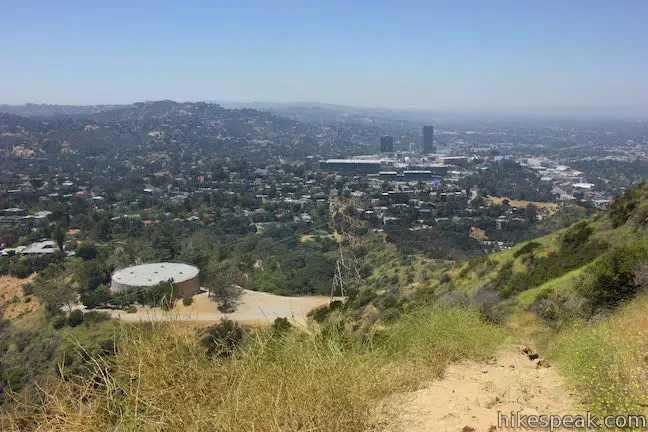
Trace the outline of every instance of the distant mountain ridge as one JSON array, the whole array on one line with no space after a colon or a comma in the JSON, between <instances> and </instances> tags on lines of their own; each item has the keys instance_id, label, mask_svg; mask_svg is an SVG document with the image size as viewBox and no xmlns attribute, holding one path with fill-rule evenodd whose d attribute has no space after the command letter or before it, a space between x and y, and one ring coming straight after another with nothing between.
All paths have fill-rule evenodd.
<instances>
[{"instance_id":1,"label":"distant mountain ridge","mask_svg":"<svg viewBox=\"0 0 648 432\"><path fill-rule=\"evenodd\" d=\"M65 114L63 109L35 108L30 112L49 112L47 116L20 116L14 113L4 114L0 112L0 155L23 158L50 157L63 153L85 157L109 156L121 160L154 152L167 152L171 155L216 155L220 157L232 157L243 156L249 159L268 160L278 156L303 157L315 154L323 155L347 153L359 148L373 146L383 131L370 127L359 128L349 125L331 130L274 113L247 108L227 109L220 105L203 102L178 102L164 100L149 102L141 102L124 106L94 106L75 109L73 114Z\"/></svg>"},{"instance_id":2,"label":"distant mountain ridge","mask_svg":"<svg viewBox=\"0 0 648 432\"><path fill-rule=\"evenodd\" d=\"M107 111L120 108L126 105L66 105L38 104L28 103L21 105L16 105L0 104L0 113L5 113L28 117L46 117L58 115L68 115L91 114Z\"/></svg>"}]
</instances>

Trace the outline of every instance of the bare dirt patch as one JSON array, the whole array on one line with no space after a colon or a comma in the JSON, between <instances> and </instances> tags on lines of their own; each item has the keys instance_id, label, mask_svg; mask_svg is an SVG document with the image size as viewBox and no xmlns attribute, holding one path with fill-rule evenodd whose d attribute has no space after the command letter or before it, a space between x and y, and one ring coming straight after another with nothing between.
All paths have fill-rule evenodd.
<instances>
[{"instance_id":1,"label":"bare dirt patch","mask_svg":"<svg viewBox=\"0 0 648 432\"><path fill-rule=\"evenodd\" d=\"M0 314L2 314L4 319L14 319L32 311L39 306L38 300L33 296L29 296L30 300L26 302L23 292L22 285L30 281L32 277L25 279L21 279L10 276L0 276Z\"/></svg>"},{"instance_id":2,"label":"bare dirt patch","mask_svg":"<svg viewBox=\"0 0 648 432\"><path fill-rule=\"evenodd\" d=\"M536 207L547 212L550 215L556 212L559 206L558 204L549 202L541 202L520 200L516 200L506 197L499 197L487 195L487 199L492 203L498 205L502 205L505 199L510 207L519 208L526 208L529 204L533 204Z\"/></svg>"},{"instance_id":3,"label":"bare dirt patch","mask_svg":"<svg viewBox=\"0 0 648 432\"><path fill-rule=\"evenodd\" d=\"M448 367L443 378L432 382L422 389L414 392L393 396L386 401L385 410L389 415L378 430L412 432L428 431L433 432L472 430L480 431L497 430L498 412L506 413L517 412L524 414L578 414L575 410L576 404L557 371L546 360L535 358L535 351L531 355L520 346L510 346L501 351L499 355L486 363L462 362Z\"/></svg>"},{"instance_id":4,"label":"bare dirt patch","mask_svg":"<svg viewBox=\"0 0 648 432\"><path fill-rule=\"evenodd\" d=\"M469 233L469 237L473 238L479 241L483 241L487 239L487 237L485 231L477 227L470 227Z\"/></svg>"},{"instance_id":5,"label":"bare dirt patch","mask_svg":"<svg viewBox=\"0 0 648 432\"><path fill-rule=\"evenodd\" d=\"M333 234L302 234L300 237L300 242L305 242L314 241L316 236L318 236L322 239L328 238L333 240L339 243L341 241L341 237L339 234L335 233Z\"/></svg>"},{"instance_id":6,"label":"bare dirt patch","mask_svg":"<svg viewBox=\"0 0 648 432\"><path fill-rule=\"evenodd\" d=\"M307 313L315 308L330 302L330 297L322 296L289 297L248 290L243 290L238 306L234 312L225 315L217 309L217 303L209 300L207 293L202 293L193 297L193 303L185 307L180 300L169 314L158 308L141 308L135 313L126 313L125 311L107 310L114 317L127 322L176 320L177 321L195 321L209 324L218 322L225 317L241 323L257 325L271 325L277 317L286 317L297 323L305 322Z\"/></svg>"}]
</instances>

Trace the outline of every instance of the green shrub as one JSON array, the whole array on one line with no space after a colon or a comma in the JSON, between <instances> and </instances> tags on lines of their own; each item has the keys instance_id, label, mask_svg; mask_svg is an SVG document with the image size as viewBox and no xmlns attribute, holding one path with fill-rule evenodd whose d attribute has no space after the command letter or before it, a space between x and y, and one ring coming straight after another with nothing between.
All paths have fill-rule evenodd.
<instances>
[{"instance_id":1,"label":"green shrub","mask_svg":"<svg viewBox=\"0 0 648 432\"><path fill-rule=\"evenodd\" d=\"M384 310L381 317L385 322L395 322L400 317L402 313L400 309L395 307Z\"/></svg>"},{"instance_id":2,"label":"green shrub","mask_svg":"<svg viewBox=\"0 0 648 432\"><path fill-rule=\"evenodd\" d=\"M648 248L645 241L637 241L625 246L615 249L604 254L594 262L586 280L580 284L579 289L588 302L592 313L604 309L617 307L621 303L634 297L639 291L640 287L635 280L635 272L640 265L648 261Z\"/></svg>"},{"instance_id":3,"label":"green shrub","mask_svg":"<svg viewBox=\"0 0 648 432\"><path fill-rule=\"evenodd\" d=\"M535 241L532 241L528 242L513 254L514 259L520 257L518 256L524 255L530 253L536 249L541 246L541 244Z\"/></svg>"},{"instance_id":4,"label":"green shrub","mask_svg":"<svg viewBox=\"0 0 648 432\"><path fill-rule=\"evenodd\" d=\"M582 221L576 224L563 234L562 239L562 245L567 249L575 249L585 244L593 232L593 228L589 226L587 221Z\"/></svg>"},{"instance_id":5,"label":"green shrub","mask_svg":"<svg viewBox=\"0 0 648 432\"><path fill-rule=\"evenodd\" d=\"M93 311L89 311L84 314L84 319L83 317L84 322L89 323L95 323L108 320L111 319L111 315L107 312Z\"/></svg>"},{"instance_id":6,"label":"green shrub","mask_svg":"<svg viewBox=\"0 0 648 432\"><path fill-rule=\"evenodd\" d=\"M396 308L400 306L400 299L398 295L392 292L390 292L382 296L378 297L376 302L378 307L383 310L389 309Z\"/></svg>"},{"instance_id":7,"label":"green shrub","mask_svg":"<svg viewBox=\"0 0 648 432\"><path fill-rule=\"evenodd\" d=\"M441 284L445 284L448 283L452 281L451 277L449 273L446 272L442 274L439 280L440 285ZM466 268L468 268L467 266Z\"/></svg>"},{"instance_id":8,"label":"green shrub","mask_svg":"<svg viewBox=\"0 0 648 432\"><path fill-rule=\"evenodd\" d=\"M98 254L97 246L93 243L88 241L84 241L77 247L76 252L76 256L77 256L85 261L88 261L96 258Z\"/></svg>"},{"instance_id":9,"label":"green shrub","mask_svg":"<svg viewBox=\"0 0 648 432\"><path fill-rule=\"evenodd\" d=\"M24 374L23 370L19 368L13 368L3 373L4 377L3 377L7 384L8 388L14 391L19 391L23 388Z\"/></svg>"},{"instance_id":10,"label":"green shrub","mask_svg":"<svg viewBox=\"0 0 648 432\"><path fill-rule=\"evenodd\" d=\"M462 269L459 273L459 277L462 278L466 277L470 272L472 267L469 264L462 268Z\"/></svg>"},{"instance_id":11,"label":"green shrub","mask_svg":"<svg viewBox=\"0 0 648 432\"><path fill-rule=\"evenodd\" d=\"M244 334L243 329L235 322L226 318L222 318L221 323L216 325L209 329L208 333L202 340L202 344L206 347L208 356L226 357L232 354L236 348L240 345L243 340Z\"/></svg>"},{"instance_id":12,"label":"green shrub","mask_svg":"<svg viewBox=\"0 0 648 432\"><path fill-rule=\"evenodd\" d=\"M411 270L407 272L406 277L405 284L407 284L408 285L413 283L414 281L414 272Z\"/></svg>"},{"instance_id":13,"label":"green shrub","mask_svg":"<svg viewBox=\"0 0 648 432\"><path fill-rule=\"evenodd\" d=\"M277 317L274 321L272 327L272 329L274 334L282 334L291 330L293 326L292 325L288 319L284 317Z\"/></svg>"},{"instance_id":14,"label":"green shrub","mask_svg":"<svg viewBox=\"0 0 648 432\"><path fill-rule=\"evenodd\" d=\"M34 289L33 284L29 283L24 283L22 286L23 294L26 296L31 295L34 293Z\"/></svg>"},{"instance_id":15,"label":"green shrub","mask_svg":"<svg viewBox=\"0 0 648 432\"><path fill-rule=\"evenodd\" d=\"M128 313L136 313L137 311L137 307L133 305L130 305L124 310Z\"/></svg>"},{"instance_id":16,"label":"green shrub","mask_svg":"<svg viewBox=\"0 0 648 432\"><path fill-rule=\"evenodd\" d=\"M329 303L329 307L331 311L340 310L343 308L344 304L344 302L340 300L334 300Z\"/></svg>"},{"instance_id":17,"label":"green shrub","mask_svg":"<svg viewBox=\"0 0 648 432\"><path fill-rule=\"evenodd\" d=\"M424 283L429 281L431 276L429 270L425 269L423 269L420 274L420 281Z\"/></svg>"},{"instance_id":18,"label":"green shrub","mask_svg":"<svg viewBox=\"0 0 648 432\"><path fill-rule=\"evenodd\" d=\"M360 307L364 307L375 299L377 295L375 291L371 289L364 289L359 292L359 293L356 299L356 304Z\"/></svg>"},{"instance_id":19,"label":"green shrub","mask_svg":"<svg viewBox=\"0 0 648 432\"><path fill-rule=\"evenodd\" d=\"M624 224L628 219L638 203L636 199L633 195L634 190L628 190L614 200L608 209L608 213L612 222L613 227L616 228Z\"/></svg>"},{"instance_id":20,"label":"green shrub","mask_svg":"<svg viewBox=\"0 0 648 432\"><path fill-rule=\"evenodd\" d=\"M188 306L192 305L193 301L193 297L183 297L183 299L182 301L184 306Z\"/></svg>"},{"instance_id":21,"label":"green shrub","mask_svg":"<svg viewBox=\"0 0 648 432\"><path fill-rule=\"evenodd\" d=\"M66 324L66 317L62 315L58 315L53 318L52 323L52 327L57 330L63 328Z\"/></svg>"},{"instance_id":22,"label":"green shrub","mask_svg":"<svg viewBox=\"0 0 648 432\"><path fill-rule=\"evenodd\" d=\"M583 299L577 294L571 291L565 292L555 292L543 292L536 298L536 302L530 309L534 311L550 326L554 328L561 328L565 325L570 324L582 317L582 313Z\"/></svg>"},{"instance_id":23,"label":"green shrub","mask_svg":"<svg viewBox=\"0 0 648 432\"><path fill-rule=\"evenodd\" d=\"M78 310L73 310L68 316L67 320L67 324L71 327L75 327L82 323L84 320L84 316L83 311L76 309Z\"/></svg>"},{"instance_id":24,"label":"green shrub","mask_svg":"<svg viewBox=\"0 0 648 432\"><path fill-rule=\"evenodd\" d=\"M501 291L506 291L506 287L513 274L513 261L508 261L502 265L492 281L495 286L500 288Z\"/></svg>"},{"instance_id":25,"label":"green shrub","mask_svg":"<svg viewBox=\"0 0 648 432\"><path fill-rule=\"evenodd\" d=\"M307 315L307 316L312 318L317 322L321 323L325 321L331 311L329 305L322 305L310 311Z\"/></svg>"},{"instance_id":26,"label":"green shrub","mask_svg":"<svg viewBox=\"0 0 648 432\"><path fill-rule=\"evenodd\" d=\"M555 252L551 252L548 256L538 257L531 255L526 255L523 260L528 270L513 272L513 261L506 262L495 276L493 280L494 285L499 289L501 295L506 298L515 294L540 285L549 280L559 277L596 259L609 247L607 243L596 241L591 241L584 247L569 248L565 247Z\"/></svg>"},{"instance_id":27,"label":"green shrub","mask_svg":"<svg viewBox=\"0 0 648 432\"><path fill-rule=\"evenodd\" d=\"M14 263L10 263L9 270L13 276L23 279L29 277L33 273L34 269L30 266L28 261L25 259L21 259Z\"/></svg>"},{"instance_id":28,"label":"green shrub","mask_svg":"<svg viewBox=\"0 0 648 432\"><path fill-rule=\"evenodd\" d=\"M179 293L177 288L173 281L171 280L165 282L161 282L140 293L142 297L142 303L161 307L166 310L172 309L175 304L175 300L179 298Z\"/></svg>"}]
</instances>

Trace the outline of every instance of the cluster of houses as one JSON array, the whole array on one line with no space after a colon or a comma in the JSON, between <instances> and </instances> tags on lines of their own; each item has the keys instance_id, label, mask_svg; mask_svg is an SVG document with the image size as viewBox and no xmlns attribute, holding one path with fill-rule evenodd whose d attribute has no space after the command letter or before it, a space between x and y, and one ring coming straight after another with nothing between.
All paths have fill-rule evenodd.
<instances>
[{"instance_id":1,"label":"cluster of houses","mask_svg":"<svg viewBox=\"0 0 648 432\"><path fill-rule=\"evenodd\" d=\"M19 208L8 208L0 210L0 224L20 224L37 226L38 225L49 222L49 219L53 212L45 210L37 211L32 214L27 214L26 210Z\"/></svg>"},{"instance_id":2,"label":"cluster of houses","mask_svg":"<svg viewBox=\"0 0 648 432\"><path fill-rule=\"evenodd\" d=\"M32 243L26 246L18 246L14 248L5 248L0 250L0 256L12 256L16 255L21 256L30 256L35 257L48 255L59 251L59 249L55 242L51 240L44 240Z\"/></svg>"},{"instance_id":3,"label":"cluster of houses","mask_svg":"<svg viewBox=\"0 0 648 432\"><path fill-rule=\"evenodd\" d=\"M540 177L540 181L551 183L553 193L557 196L559 201L566 202L578 201L585 202L591 202L597 207L603 207L611 202L611 197L604 193L596 190L594 184L587 182L582 172L565 165L557 163L545 157L536 157L532 158L526 158L519 161L523 165L528 167L536 171Z\"/></svg>"}]
</instances>

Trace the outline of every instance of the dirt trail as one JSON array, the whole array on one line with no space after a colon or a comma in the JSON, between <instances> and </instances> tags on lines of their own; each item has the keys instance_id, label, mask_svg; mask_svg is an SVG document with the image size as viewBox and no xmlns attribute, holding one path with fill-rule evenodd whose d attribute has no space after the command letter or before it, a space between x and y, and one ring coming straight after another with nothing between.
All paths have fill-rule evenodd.
<instances>
[{"instance_id":1,"label":"dirt trail","mask_svg":"<svg viewBox=\"0 0 648 432\"><path fill-rule=\"evenodd\" d=\"M114 318L129 322L150 321L193 321L208 324L219 322L221 318L226 317L242 323L260 325L269 325L278 317L286 317L297 323L304 324L308 312L315 308L330 302L331 297L321 296L288 297L248 290L244 290L235 312L224 314L219 311L216 303L210 300L206 292L193 296L193 303L189 306L184 306L180 300L171 313L163 312L158 308L141 307L135 314L117 310L102 310L107 312ZM80 305L78 308L83 309Z\"/></svg>"},{"instance_id":2,"label":"dirt trail","mask_svg":"<svg viewBox=\"0 0 648 432\"><path fill-rule=\"evenodd\" d=\"M576 402L565 386L557 370L552 366L544 367L537 364L540 359L530 360L522 351L522 346L510 346L501 351L497 357L486 363L464 362L449 366L442 379L434 381L423 389L410 393L393 396L387 403L388 409L395 414L379 429L385 431L419 432L424 431L437 432L471 430L479 432L502 430L496 428L498 421L498 412L506 413L517 412L524 414L578 414L575 410Z\"/></svg>"}]
</instances>

